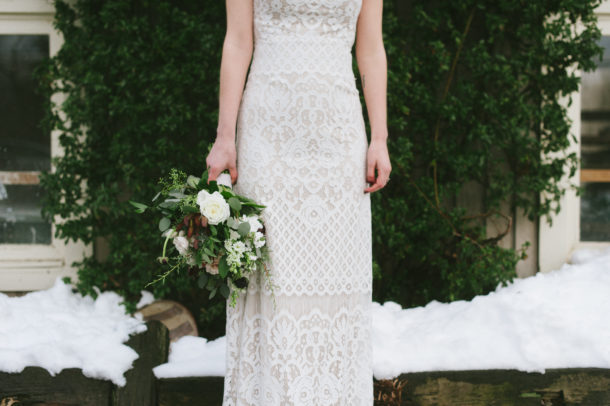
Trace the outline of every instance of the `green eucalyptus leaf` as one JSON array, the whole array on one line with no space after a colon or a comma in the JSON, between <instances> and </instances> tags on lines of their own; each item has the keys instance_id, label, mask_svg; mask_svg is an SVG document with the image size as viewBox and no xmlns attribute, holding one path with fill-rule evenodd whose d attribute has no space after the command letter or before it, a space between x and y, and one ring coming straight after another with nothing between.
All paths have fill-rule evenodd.
<instances>
[{"instance_id":1,"label":"green eucalyptus leaf","mask_svg":"<svg viewBox=\"0 0 610 406\"><path fill-rule=\"evenodd\" d=\"M224 298L228 298L230 291L228 286L224 283L222 285L221 283L219 290L222 295Z\"/></svg>"},{"instance_id":2,"label":"green eucalyptus leaf","mask_svg":"<svg viewBox=\"0 0 610 406\"><path fill-rule=\"evenodd\" d=\"M208 281L208 276L207 272L202 272L198 278L198 281L197 281L199 288L203 289L206 285Z\"/></svg>"},{"instance_id":3,"label":"green eucalyptus leaf","mask_svg":"<svg viewBox=\"0 0 610 406\"><path fill-rule=\"evenodd\" d=\"M243 237L245 237L250 231L250 226L249 222L241 222L238 227L237 232Z\"/></svg>"},{"instance_id":4,"label":"green eucalyptus leaf","mask_svg":"<svg viewBox=\"0 0 610 406\"><path fill-rule=\"evenodd\" d=\"M200 209L198 207L187 205L182 206L182 208L185 213L200 213Z\"/></svg>"},{"instance_id":5,"label":"green eucalyptus leaf","mask_svg":"<svg viewBox=\"0 0 610 406\"><path fill-rule=\"evenodd\" d=\"M178 203L179 203L180 199L166 199L165 201L159 204L160 209L161 208L165 208L172 209L176 207L177 207Z\"/></svg>"},{"instance_id":6,"label":"green eucalyptus leaf","mask_svg":"<svg viewBox=\"0 0 610 406\"><path fill-rule=\"evenodd\" d=\"M264 205L259 204L252 202L242 202L242 205L245 206L259 208L266 208L266 206Z\"/></svg>"},{"instance_id":7,"label":"green eucalyptus leaf","mask_svg":"<svg viewBox=\"0 0 610 406\"><path fill-rule=\"evenodd\" d=\"M218 266L219 272L220 277L225 278L227 275L229 271L229 266L226 260L226 255L224 255L220 258Z\"/></svg>"},{"instance_id":8,"label":"green eucalyptus leaf","mask_svg":"<svg viewBox=\"0 0 610 406\"><path fill-rule=\"evenodd\" d=\"M168 194L168 195L173 197L174 198L178 201L181 200L187 196L181 191L173 191L169 193Z\"/></svg>"},{"instance_id":9,"label":"green eucalyptus leaf","mask_svg":"<svg viewBox=\"0 0 610 406\"><path fill-rule=\"evenodd\" d=\"M129 203L133 205L136 208L136 212L138 213L142 213L150 206L130 200L129 199Z\"/></svg>"},{"instance_id":10,"label":"green eucalyptus leaf","mask_svg":"<svg viewBox=\"0 0 610 406\"><path fill-rule=\"evenodd\" d=\"M242 205L239 199L235 197L230 197L228 201L228 203L233 210L239 212L241 209Z\"/></svg>"},{"instance_id":11,"label":"green eucalyptus leaf","mask_svg":"<svg viewBox=\"0 0 610 406\"><path fill-rule=\"evenodd\" d=\"M210 292L209 299L211 299L215 296L218 289L216 288L215 288Z\"/></svg>"},{"instance_id":12,"label":"green eucalyptus leaf","mask_svg":"<svg viewBox=\"0 0 610 406\"><path fill-rule=\"evenodd\" d=\"M198 185L201 179L192 175L189 175L187 179L187 185L193 188L198 189Z\"/></svg>"},{"instance_id":13,"label":"green eucalyptus leaf","mask_svg":"<svg viewBox=\"0 0 610 406\"><path fill-rule=\"evenodd\" d=\"M171 225L171 222L169 218L165 217L164 217L160 220L159 225L159 229L162 233L163 232L169 229Z\"/></svg>"}]
</instances>

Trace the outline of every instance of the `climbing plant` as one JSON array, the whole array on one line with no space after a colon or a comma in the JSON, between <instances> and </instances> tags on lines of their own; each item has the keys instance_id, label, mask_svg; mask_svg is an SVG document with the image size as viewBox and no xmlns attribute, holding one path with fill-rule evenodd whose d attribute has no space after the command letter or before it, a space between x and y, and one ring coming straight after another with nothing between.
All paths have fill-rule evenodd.
<instances>
[{"instance_id":1,"label":"climbing plant","mask_svg":"<svg viewBox=\"0 0 610 406\"><path fill-rule=\"evenodd\" d=\"M578 79L572 69L591 70L600 52L594 10L597 0L472 0L440 1L384 0L384 39L388 60L388 143L393 166L392 181L380 192L372 193L373 209L375 300L396 300L404 306L422 305L431 300L449 301L484 294L512 278L523 251L503 248L497 244L501 236L488 232L485 219L508 219L500 209L503 202L535 219L560 209L557 204L565 188L558 182L566 172L573 174L578 162L575 155L565 152L571 136L565 108L557 101L577 89ZM175 166L189 173L201 173L217 128L219 68L226 20L224 2L173 0L56 0L55 24L65 41L60 51L39 69L40 89L48 95L63 93L62 113L49 101L44 126L58 132L63 155L54 159L55 171L43 173L40 181L46 192L43 213L48 218L58 217L56 237L94 243L95 253L74 264L79 269L76 285L81 292L96 295L96 288L114 290L123 295L130 311L134 310L144 284L162 270L157 262L160 241L156 221L134 212L126 200L145 201L153 196L157 180ZM224 333L224 311L220 302L212 306L185 274L153 289L154 296L178 299L189 306L198 319L201 333L209 337ZM466 186L480 188L482 206L477 213L459 203ZM539 158L553 152L554 159Z\"/></svg>"},{"instance_id":2,"label":"climbing plant","mask_svg":"<svg viewBox=\"0 0 610 406\"><path fill-rule=\"evenodd\" d=\"M516 262L528 254L528 243L514 249L502 248L497 242L512 229L511 219L519 210L533 220L560 211L559 199L572 185L562 186L560 178L573 176L578 165L578 156L567 150L572 136L566 108L559 100L577 90L579 82L575 69L591 70L602 52L597 42L600 37L594 10L600 1L558 0L463 0L450 2L401 0L385 3L384 29L389 68L389 142L394 170L392 180L381 194L373 194L374 212L375 294L380 299L393 299L405 305L422 305L431 300L447 301L472 298L514 278ZM485 226L491 222L507 224L499 233ZM465 207L464 201L479 201L475 207ZM501 210L504 203L510 210Z\"/></svg>"}]
</instances>

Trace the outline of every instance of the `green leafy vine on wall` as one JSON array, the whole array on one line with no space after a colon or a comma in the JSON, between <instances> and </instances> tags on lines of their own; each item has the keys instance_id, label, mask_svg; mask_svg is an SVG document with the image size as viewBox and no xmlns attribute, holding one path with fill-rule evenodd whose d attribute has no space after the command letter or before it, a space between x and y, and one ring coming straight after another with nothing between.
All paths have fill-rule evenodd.
<instances>
[{"instance_id":1,"label":"green leafy vine on wall","mask_svg":"<svg viewBox=\"0 0 610 406\"><path fill-rule=\"evenodd\" d=\"M566 108L557 101L577 89L579 81L572 68L591 70L600 52L593 0L471 0L441 1L385 0L384 5L384 40L388 57L388 104L389 148L394 169L391 182L380 192L373 192L374 300L396 300L404 306L424 305L431 300L450 301L486 293L515 276L515 267L527 247L503 248L497 242L511 230L511 219L519 209L532 219L557 211L559 199L566 189L560 182L566 171L574 175L578 158L567 150L571 138ZM64 93L63 115L50 103L44 124L48 130L59 130L63 156L54 159L55 171L40 176L45 191L44 215L64 219L57 226L57 237L95 243L95 254L77 263L79 291L95 295L95 288L116 290L124 296L130 310L134 310L143 285L161 270L156 262L160 241L154 220L133 213L126 199L145 201L153 196L157 180L173 166L197 174L205 167L205 157L216 132L218 108L218 77L226 17L223 2L174 0L79 0L70 2L56 0L55 25L66 41L57 55L39 70L41 87L47 94ZM224 334L223 306L209 304L185 275L153 289L155 296L177 299L188 305L198 319L201 333L209 337ZM505 223L503 230L494 234L487 225L496 218ZM475 207L464 207L464 201L478 201ZM553 153L554 159L539 158Z\"/></svg>"}]
</instances>

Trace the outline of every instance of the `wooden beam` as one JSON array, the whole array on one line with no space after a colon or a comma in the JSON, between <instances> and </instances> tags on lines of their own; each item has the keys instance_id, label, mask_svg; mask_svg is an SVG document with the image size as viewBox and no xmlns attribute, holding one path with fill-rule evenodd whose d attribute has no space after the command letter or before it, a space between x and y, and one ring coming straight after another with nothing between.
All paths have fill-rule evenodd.
<instances>
[{"instance_id":1,"label":"wooden beam","mask_svg":"<svg viewBox=\"0 0 610 406\"><path fill-rule=\"evenodd\" d=\"M39 179L40 171L0 171L0 183L7 185L39 185Z\"/></svg>"},{"instance_id":2,"label":"wooden beam","mask_svg":"<svg viewBox=\"0 0 610 406\"><path fill-rule=\"evenodd\" d=\"M581 169L580 181L584 183L590 182L591 183L610 183L610 169Z\"/></svg>"}]
</instances>

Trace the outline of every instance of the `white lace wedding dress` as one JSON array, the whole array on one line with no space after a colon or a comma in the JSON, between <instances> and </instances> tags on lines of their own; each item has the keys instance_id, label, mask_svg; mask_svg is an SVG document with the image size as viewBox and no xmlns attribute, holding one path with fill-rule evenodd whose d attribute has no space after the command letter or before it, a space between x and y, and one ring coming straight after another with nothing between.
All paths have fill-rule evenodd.
<instances>
[{"instance_id":1,"label":"white lace wedding dress","mask_svg":"<svg viewBox=\"0 0 610 406\"><path fill-rule=\"evenodd\" d=\"M223 406L251 405L270 406L371 406L373 402L372 360L370 305L372 300L372 261L370 195L366 192L366 151L368 146L359 96L352 67L352 48L362 0L254 0L254 54L238 115L236 140L238 177L234 190L267 206L263 213L268 246L271 251L270 271L275 285L276 308L263 279L251 281L246 295L240 297L235 308L227 306L227 358Z\"/></svg>"}]
</instances>

